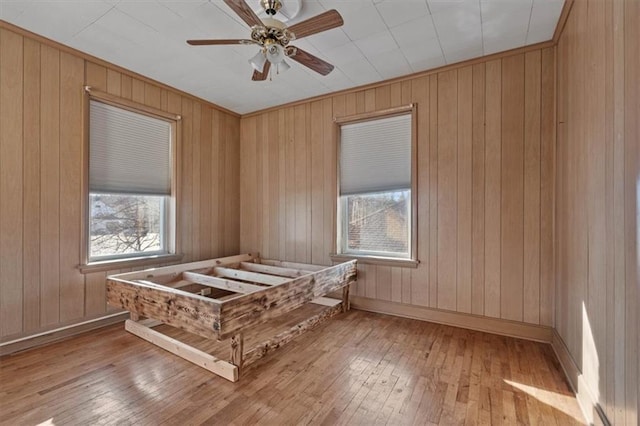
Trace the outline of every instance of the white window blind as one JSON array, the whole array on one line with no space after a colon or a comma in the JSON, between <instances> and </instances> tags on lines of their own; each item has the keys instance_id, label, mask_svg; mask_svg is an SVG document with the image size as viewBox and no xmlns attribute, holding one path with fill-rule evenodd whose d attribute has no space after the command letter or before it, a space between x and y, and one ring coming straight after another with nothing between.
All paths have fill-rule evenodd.
<instances>
[{"instance_id":1,"label":"white window blind","mask_svg":"<svg viewBox=\"0 0 640 426\"><path fill-rule=\"evenodd\" d=\"M346 195L379 192L411 188L411 130L412 114L406 114L397 116L351 124L341 125L340 162L340 195Z\"/></svg>"},{"instance_id":2,"label":"white window blind","mask_svg":"<svg viewBox=\"0 0 640 426\"><path fill-rule=\"evenodd\" d=\"M90 145L89 184L91 192L122 193L149 195L171 195L171 123L152 117L109 105L98 101L90 100Z\"/></svg>"}]
</instances>

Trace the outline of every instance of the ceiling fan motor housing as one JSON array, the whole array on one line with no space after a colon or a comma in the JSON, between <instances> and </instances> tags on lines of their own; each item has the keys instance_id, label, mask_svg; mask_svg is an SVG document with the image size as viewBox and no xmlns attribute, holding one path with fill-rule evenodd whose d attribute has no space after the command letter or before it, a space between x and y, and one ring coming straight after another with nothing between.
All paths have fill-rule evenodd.
<instances>
[{"instance_id":1,"label":"ceiling fan motor housing","mask_svg":"<svg viewBox=\"0 0 640 426\"><path fill-rule=\"evenodd\" d=\"M280 0L261 0L261 4L267 14L267 15L274 16L277 12L282 6Z\"/></svg>"}]
</instances>

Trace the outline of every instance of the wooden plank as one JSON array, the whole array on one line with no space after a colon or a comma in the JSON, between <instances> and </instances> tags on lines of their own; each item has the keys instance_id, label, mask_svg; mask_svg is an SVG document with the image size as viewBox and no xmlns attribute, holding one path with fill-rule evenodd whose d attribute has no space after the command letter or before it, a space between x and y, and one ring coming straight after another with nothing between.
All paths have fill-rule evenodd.
<instances>
[{"instance_id":1,"label":"wooden plank","mask_svg":"<svg viewBox=\"0 0 640 426\"><path fill-rule=\"evenodd\" d=\"M212 115L211 108L207 106L202 106L201 111L200 138L200 154L198 160L200 163L200 183L198 186L200 191L199 218L200 250L198 255L202 258L208 258L213 257L211 233L212 225L211 221L212 201L211 177L212 133L211 129Z\"/></svg>"},{"instance_id":2,"label":"wooden plank","mask_svg":"<svg viewBox=\"0 0 640 426\"><path fill-rule=\"evenodd\" d=\"M280 169L279 165L280 149L281 151L280 143L278 119L279 115L277 111L273 111L269 113L267 122L269 123L268 132L268 146L266 158L270 164L269 171L269 186L268 190L269 214L269 251L261 254L268 257L275 257L279 256L280 250L280 240L279 217L281 214L280 207L281 203L280 184L280 175L285 172Z\"/></svg>"},{"instance_id":3,"label":"wooden plank","mask_svg":"<svg viewBox=\"0 0 640 426\"><path fill-rule=\"evenodd\" d=\"M257 250L256 231L256 212L254 183L256 182L255 172L256 166L255 150L256 144L256 124L257 118L253 117L243 122L241 130L241 144L240 151L242 153L242 160L240 163L240 174L243 178L240 181L240 192L244 195L242 199L242 206L239 213L240 217L240 227L242 237L240 243L240 250Z\"/></svg>"},{"instance_id":4,"label":"wooden plank","mask_svg":"<svg viewBox=\"0 0 640 426\"><path fill-rule=\"evenodd\" d=\"M414 186L417 193L413 200L417 202L417 209L412 209L413 214L418 214L412 224L418 227L411 232L417 233L417 240L410 240L418 246L413 248L413 255L422 262L416 269L411 271L411 280L413 284L410 295L412 303L423 306L429 306L431 302L430 297L430 287L435 285L435 281L430 281L429 272L429 247L430 229L429 225L431 220L429 203L430 183L430 163L431 159L429 155L430 131L430 113L431 109L430 100L430 80L426 77L411 82L410 89L411 102L418 103L415 111L417 123L415 139L416 145L413 155L417 156L414 163L417 168L414 177L417 181ZM422 202L423 198L426 202Z\"/></svg>"},{"instance_id":5,"label":"wooden plank","mask_svg":"<svg viewBox=\"0 0 640 426\"><path fill-rule=\"evenodd\" d=\"M60 93L60 80L59 51L46 46L41 46L41 84L40 109L41 177L41 201L40 270L47 273L41 275L41 299L50 302L40 304L41 310L40 317L42 326L58 323L60 319L59 301L60 281L59 245L60 237L60 230L59 226L60 218L60 169L59 165L60 151L59 133L60 129L60 111L59 107Z\"/></svg>"},{"instance_id":6,"label":"wooden plank","mask_svg":"<svg viewBox=\"0 0 640 426\"><path fill-rule=\"evenodd\" d=\"M505 58L502 62L502 179L501 204L501 317L509 320L523 321L523 268L524 196L523 192L524 178L523 164L524 160L523 146L524 118L524 54Z\"/></svg>"},{"instance_id":7,"label":"wooden plank","mask_svg":"<svg viewBox=\"0 0 640 426\"><path fill-rule=\"evenodd\" d=\"M160 87L150 83L144 83L144 105L151 106L155 108L161 109L161 91Z\"/></svg>"},{"instance_id":8,"label":"wooden plank","mask_svg":"<svg viewBox=\"0 0 640 426\"><path fill-rule=\"evenodd\" d=\"M554 232L553 225L554 221L555 173L555 118L556 113L555 108L556 99L555 84L555 73L556 65L554 49L550 48L542 50L541 59L541 140L540 155L541 159L540 182L540 299L540 324L550 326L554 324L555 289L554 252Z\"/></svg>"},{"instance_id":9,"label":"wooden plank","mask_svg":"<svg viewBox=\"0 0 640 426\"><path fill-rule=\"evenodd\" d=\"M438 81L437 74L429 77L430 90L429 107L429 156L430 160L429 175L429 228L429 249L428 253L429 259L429 307L437 307L438 295L438 185L438 99L440 95L438 89ZM412 301L413 299L413 281L411 283Z\"/></svg>"},{"instance_id":10,"label":"wooden plank","mask_svg":"<svg viewBox=\"0 0 640 426\"><path fill-rule=\"evenodd\" d=\"M193 193L192 189L193 183L192 160L193 155L192 153L194 141L192 135L193 113L193 102L185 97L181 98L182 131L181 144L181 161L182 165L181 169L182 173L180 181L180 198L181 202L178 204L179 216L184 219L179 221L180 239L180 245L185 255L184 261L187 262L195 261L192 240L194 231L192 221L188 219L193 217Z\"/></svg>"},{"instance_id":11,"label":"wooden plank","mask_svg":"<svg viewBox=\"0 0 640 426\"><path fill-rule=\"evenodd\" d=\"M121 88L122 88L121 81L122 74L119 72L108 68L107 71L106 92L113 95L117 96L121 96L122 93ZM75 58L81 62L83 61L79 58Z\"/></svg>"},{"instance_id":12,"label":"wooden plank","mask_svg":"<svg viewBox=\"0 0 640 426\"><path fill-rule=\"evenodd\" d=\"M322 116L322 103L319 101L310 104L310 118L309 122L310 130L308 145L310 146L309 155L311 160L310 165L311 169L310 178L310 193L311 221L310 225L311 233L311 251L310 262L316 264L322 264L325 258L324 247L324 236L325 232L332 233L332 229L324 229L324 173L325 161L331 161L324 158L324 145L327 143L324 137L324 121L330 118Z\"/></svg>"},{"instance_id":13,"label":"wooden plank","mask_svg":"<svg viewBox=\"0 0 640 426\"><path fill-rule=\"evenodd\" d=\"M84 142L83 137L82 120L74 120L70 117L83 117L82 108L83 98L82 87L84 80L84 62L78 58L63 52L60 56L60 117L63 123L60 127L60 220L59 224L60 230L59 254L60 272L60 321L82 318L84 314L85 289L84 278L77 268L81 256L79 243L82 239L79 224L83 219L80 203L66 201L79 200L87 195L82 193L81 180L84 169L82 150Z\"/></svg>"},{"instance_id":14,"label":"wooden plank","mask_svg":"<svg viewBox=\"0 0 640 426\"><path fill-rule=\"evenodd\" d=\"M441 309L456 310L456 305L457 225L457 83L457 69L444 73L438 74L438 124L437 128L438 146L437 150L438 168L438 175L437 182L438 190L437 203L438 207L437 220L437 274L438 292L437 307Z\"/></svg>"},{"instance_id":15,"label":"wooden plank","mask_svg":"<svg viewBox=\"0 0 640 426\"><path fill-rule=\"evenodd\" d=\"M239 298L223 302L220 308L219 338L223 339L231 336L239 330L252 325L262 323L270 319L291 311L314 299L339 289L354 282L356 277L356 260L330 267L311 275L300 277L275 287L252 293Z\"/></svg>"},{"instance_id":16,"label":"wooden plank","mask_svg":"<svg viewBox=\"0 0 640 426\"><path fill-rule=\"evenodd\" d=\"M376 265L374 270L376 275L376 297L377 299L390 301L392 292L391 285L391 267L384 265Z\"/></svg>"},{"instance_id":17,"label":"wooden plank","mask_svg":"<svg viewBox=\"0 0 640 426\"><path fill-rule=\"evenodd\" d=\"M134 321L125 320L125 329L129 332L153 344L186 360L218 375L230 381L235 382L238 380L238 367L230 363L226 362L177 340L163 334Z\"/></svg>"},{"instance_id":18,"label":"wooden plank","mask_svg":"<svg viewBox=\"0 0 640 426\"><path fill-rule=\"evenodd\" d=\"M227 148L225 152L225 174L225 203L223 203L225 207L225 254L235 253L240 252L240 216L238 212L240 209L240 197L235 196L240 192L240 120L236 117L226 115L227 128L226 137Z\"/></svg>"},{"instance_id":19,"label":"wooden plank","mask_svg":"<svg viewBox=\"0 0 640 426\"><path fill-rule=\"evenodd\" d=\"M224 192L224 188L225 146L222 132L227 131L224 127L223 113L217 110L212 108L211 131L211 152L210 157L211 171L209 185L211 189L211 194L210 221L211 225L210 229L211 251L210 257L216 257L221 256L223 252L224 236L224 227L222 221L224 217Z\"/></svg>"},{"instance_id":20,"label":"wooden plank","mask_svg":"<svg viewBox=\"0 0 640 426\"><path fill-rule=\"evenodd\" d=\"M201 210L201 160L202 154L201 125L201 114L202 104L195 102L192 105L192 148L191 152L192 156L189 165L192 171L192 184L191 188L192 196L191 200L192 202L191 216L192 226L192 259L203 259L207 257L202 255L202 245Z\"/></svg>"},{"instance_id":21,"label":"wooden plank","mask_svg":"<svg viewBox=\"0 0 640 426\"><path fill-rule=\"evenodd\" d=\"M137 78L132 78L132 100L136 102L141 104L145 104L145 82Z\"/></svg>"},{"instance_id":22,"label":"wooden plank","mask_svg":"<svg viewBox=\"0 0 640 426\"><path fill-rule=\"evenodd\" d=\"M331 119L334 115L332 100L329 98L322 101L323 131L323 136L326 140L332 142L323 144L324 152L324 179L323 199L324 201L324 257L321 264L330 265L331 261L329 255L336 251L335 242L336 224L337 180L337 142L335 136L335 129Z\"/></svg>"},{"instance_id":23,"label":"wooden plank","mask_svg":"<svg viewBox=\"0 0 640 426\"><path fill-rule=\"evenodd\" d=\"M457 257L456 272L457 276L456 285L457 296L456 301L456 311L470 313L472 306L472 204L473 142L472 138L473 132L473 69L469 66L458 70L457 129Z\"/></svg>"},{"instance_id":24,"label":"wooden plank","mask_svg":"<svg viewBox=\"0 0 640 426\"><path fill-rule=\"evenodd\" d=\"M524 214L523 225L524 229L523 240L523 321L531 323L540 324L540 219L541 181L540 177L541 163L540 139L541 135L541 51L533 51L525 54L524 123Z\"/></svg>"},{"instance_id":25,"label":"wooden plank","mask_svg":"<svg viewBox=\"0 0 640 426\"><path fill-rule=\"evenodd\" d=\"M330 307L332 307L342 303L342 299L336 299L328 297L319 297L310 301L310 303Z\"/></svg>"},{"instance_id":26,"label":"wooden plank","mask_svg":"<svg viewBox=\"0 0 640 426\"><path fill-rule=\"evenodd\" d=\"M312 273L313 271L299 269L278 267L258 263L246 262L241 262L239 266L243 270L266 274L284 277L294 278Z\"/></svg>"},{"instance_id":27,"label":"wooden plank","mask_svg":"<svg viewBox=\"0 0 640 426\"><path fill-rule=\"evenodd\" d=\"M249 293L264 289L264 287L230 280L223 279L212 276L186 271L182 273L183 279L196 283L209 286L215 288L240 293Z\"/></svg>"},{"instance_id":28,"label":"wooden plank","mask_svg":"<svg viewBox=\"0 0 640 426\"><path fill-rule=\"evenodd\" d=\"M294 204L295 220L292 224L295 230L293 244L295 251L293 259L298 262L308 262L311 260L309 247L310 241L308 231L310 211L307 207L308 181L307 149L306 128L307 124L306 115L306 105L301 105L293 108L293 149L294 191L292 194Z\"/></svg>"},{"instance_id":29,"label":"wooden plank","mask_svg":"<svg viewBox=\"0 0 640 426\"><path fill-rule=\"evenodd\" d=\"M501 196L501 143L501 109L502 87L501 60L495 60L486 63L486 108L485 115L486 119L485 136L485 279L484 302L484 314L491 317L500 317L500 295L501 246L500 232L501 216L500 204Z\"/></svg>"},{"instance_id":30,"label":"wooden plank","mask_svg":"<svg viewBox=\"0 0 640 426\"><path fill-rule=\"evenodd\" d=\"M231 337L230 342L231 351L230 352L230 363L238 367L238 369L241 369L243 365L243 352L244 342L243 335L240 333Z\"/></svg>"},{"instance_id":31,"label":"wooden plank","mask_svg":"<svg viewBox=\"0 0 640 426\"><path fill-rule=\"evenodd\" d=\"M188 293L183 291L151 283L135 283L109 278L107 282L106 300L110 305L124 309L144 317L158 320L164 323L199 335L206 338L218 338L216 327L219 322L219 314L220 302L206 297Z\"/></svg>"},{"instance_id":32,"label":"wooden plank","mask_svg":"<svg viewBox=\"0 0 640 426\"><path fill-rule=\"evenodd\" d=\"M334 316L342 312L342 304L339 304L324 310L318 314L313 316L283 332L247 351L244 356L244 367L248 366L254 363L258 360L274 350L283 346L288 343L296 337L313 328Z\"/></svg>"},{"instance_id":33,"label":"wooden plank","mask_svg":"<svg viewBox=\"0 0 640 426\"><path fill-rule=\"evenodd\" d=\"M24 242L23 249L23 331L28 332L39 328L40 322L40 194L40 77L40 44L26 37L24 42L23 116L23 230L22 228Z\"/></svg>"},{"instance_id":34,"label":"wooden plank","mask_svg":"<svg viewBox=\"0 0 640 426\"><path fill-rule=\"evenodd\" d=\"M309 264L283 261L267 259L259 259L260 264L268 265L286 268L297 269L307 271L316 272L322 270L326 268L326 266L313 265Z\"/></svg>"},{"instance_id":35,"label":"wooden plank","mask_svg":"<svg viewBox=\"0 0 640 426\"><path fill-rule=\"evenodd\" d=\"M213 272L218 276L223 277L234 278L246 281L269 285L279 285L290 281L290 279L257 273L222 267L214 267Z\"/></svg>"},{"instance_id":36,"label":"wooden plank","mask_svg":"<svg viewBox=\"0 0 640 426\"><path fill-rule=\"evenodd\" d=\"M473 65L473 91L472 106L473 110L472 163L472 272L471 297L472 301L471 312L477 315L484 315L484 310L485 246L485 84L485 63Z\"/></svg>"},{"instance_id":37,"label":"wooden plank","mask_svg":"<svg viewBox=\"0 0 640 426\"><path fill-rule=\"evenodd\" d=\"M23 224L23 118L22 114L23 102L23 37L3 29L0 32L0 283L0 337L23 332L23 237L22 232Z\"/></svg>"},{"instance_id":38,"label":"wooden plank","mask_svg":"<svg viewBox=\"0 0 640 426\"><path fill-rule=\"evenodd\" d=\"M149 279L160 276L173 274L178 275L183 272L188 270L192 271L200 269L205 269L220 266L232 265L247 261L251 261L258 256L255 254L250 253L231 256L229 256L216 259L211 259L193 262L167 266L139 271L134 271L127 273L117 274L117 278L126 280L145 279Z\"/></svg>"}]
</instances>

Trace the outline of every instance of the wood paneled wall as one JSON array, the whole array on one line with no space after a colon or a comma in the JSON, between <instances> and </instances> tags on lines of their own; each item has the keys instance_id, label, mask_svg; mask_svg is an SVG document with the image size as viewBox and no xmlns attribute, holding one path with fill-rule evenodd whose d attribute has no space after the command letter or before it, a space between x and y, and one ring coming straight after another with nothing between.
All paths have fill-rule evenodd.
<instances>
[{"instance_id":1,"label":"wood paneled wall","mask_svg":"<svg viewBox=\"0 0 640 426\"><path fill-rule=\"evenodd\" d=\"M612 425L638 425L639 367L639 342L638 235L639 217L638 196L640 177L639 171L640 75L640 3L636 0L575 0L557 47L558 68L557 233L556 260L557 269L556 328L581 373L577 385L579 397L589 412L592 404L599 404Z\"/></svg>"},{"instance_id":2,"label":"wood paneled wall","mask_svg":"<svg viewBox=\"0 0 640 426\"><path fill-rule=\"evenodd\" d=\"M179 240L185 262L237 253L239 236L238 201L239 175L239 118L176 91L169 90L103 63L95 63L80 54L5 27L0 27L0 342L104 315L107 311L105 300L105 276L110 272L95 272L84 275L79 272L81 237L81 181L83 169L83 85L90 85L96 89L165 111L182 115L182 142L179 148L180 169Z\"/></svg>"},{"instance_id":3,"label":"wood paneled wall","mask_svg":"<svg viewBox=\"0 0 640 426\"><path fill-rule=\"evenodd\" d=\"M336 145L333 118L417 103L418 150L418 257L421 265L416 269L360 264L356 296L551 326L554 312L553 231L555 124L555 56L553 47L533 50L360 90L243 117L241 121L241 251L259 250L264 257L329 265L335 226L336 195Z\"/></svg>"}]
</instances>

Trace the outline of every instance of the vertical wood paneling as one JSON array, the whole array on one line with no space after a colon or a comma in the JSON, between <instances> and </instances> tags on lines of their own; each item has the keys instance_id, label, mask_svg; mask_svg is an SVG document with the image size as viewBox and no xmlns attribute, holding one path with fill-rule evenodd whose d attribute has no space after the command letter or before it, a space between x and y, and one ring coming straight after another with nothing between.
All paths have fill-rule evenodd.
<instances>
[{"instance_id":1,"label":"vertical wood paneling","mask_svg":"<svg viewBox=\"0 0 640 426\"><path fill-rule=\"evenodd\" d=\"M501 285L500 276L501 254L501 212L500 208L501 198L501 143L501 126L502 72L500 60L495 60L486 63L486 106L485 115L486 119L485 132L485 268L484 314L491 317L501 317L500 293Z\"/></svg>"},{"instance_id":2,"label":"vertical wood paneling","mask_svg":"<svg viewBox=\"0 0 640 426\"><path fill-rule=\"evenodd\" d=\"M438 189L438 127L439 123L438 118L438 101L440 94L438 88L438 75L431 75L429 78L430 95L429 104L429 160L430 164L429 177L429 184L428 191L430 216L429 225L429 243L428 260L429 276L429 307L437 307L438 299ZM411 289L413 289L413 282L411 282Z\"/></svg>"},{"instance_id":3,"label":"vertical wood paneling","mask_svg":"<svg viewBox=\"0 0 640 426\"><path fill-rule=\"evenodd\" d=\"M523 243L523 296L527 303L523 303L523 318L525 322L539 323L540 307L540 214L541 210L540 197L540 151L541 107L540 103L541 95L541 51L532 51L525 54L525 88L524 98L531 100L524 105L524 215L523 224L524 228Z\"/></svg>"},{"instance_id":4,"label":"vertical wood paneling","mask_svg":"<svg viewBox=\"0 0 640 426\"><path fill-rule=\"evenodd\" d=\"M556 150L555 101L556 97L555 86L555 73L556 65L554 48L547 48L542 51L541 58L541 108L540 185L540 324L548 326L554 326L555 281L554 260L554 247L553 240L554 236L555 182L555 154Z\"/></svg>"},{"instance_id":5,"label":"vertical wood paneling","mask_svg":"<svg viewBox=\"0 0 640 426\"><path fill-rule=\"evenodd\" d=\"M430 171L429 142L430 121L429 116L430 112L429 97L430 85L428 76L411 82L411 101L417 103L417 133L422 136L419 140L416 152L418 158L416 162L417 168L417 199L429 200L429 175ZM408 284L412 285L412 290L410 294L411 303L421 306L430 306L430 286L435 284L429 280L429 226L430 214L428 202L418 202L417 211L418 216L417 221L418 232L417 247L418 258L423 259L425 263L423 267L411 270L411 278Z\"/></svg>"},{"instance_id":6,"label":"vertical wood paneling","mask_svg":"<svg viewBox=\"0 0 640 426\"><path fill-rule=\"evenodd\" d=\"M294 229L294 237L295 260L301 262L309 262L307 247L309 240L306 236L307 232L308 213L307 204L307 171L308 171L306 159L306 128L307 124L306 115L306 105L300 105L293 108L293 119L294 127L292 137L292 163L294 174L293 178L294 190L292 201L295 220L293 223Z\"/></svg>"},{"instance_id":7,"label":"vertical wood paneling","mask_svg":"<svg viewBox=\"0 0 640 426\"><path fill-rule=\"evenodd\" d=\"M324 240L323 236L325 232L324 227L325 222L324 217L324 166L325 162L323 146L325 142L323 131L323 121L315 119L317 117L322 117L322 101L317 101L310 105L310 135L311 183L311 262L314 264L323 264L325 259L324 248ZM274 236L270 240L276 240L278 236ZM271 152L267 156L272 157Z\"/></svg>"},{"instance_id":8,"label":"vertical wood paneling","mask_svg":"<svg viewBox=\"0 0 640 426\"><path fill-rule=\"evenodd\" d=\"M518 321L523 320L523 236L524 172L523 168L524 160L523 153L524 101L524 55L521 54L502 59L502 153L501 226L501 317Z\"/></svg>"},{"instance_id":9,"label":"vertical wood paneling","mask_svg":"<svg viewBox=\"0 0 640 426\"><path fill-rule=\"evenodd\" d=\"M457 294L456 310L460 312L471 313L472 279L472 170L473 90L473 81L472 66L458 70L457 133L457 261L456 269L457 273L457 280L456 284Z\"/></svg>"},{"instance_id":10,"label":"vertical wood paneling","mask_svg":"<svg viewBox=\"0 0 640 426\"><path fill-rule=\"evenodd\" d=\"M639 99L638 26L640 11L637 0L601 1L587 0L574 3L557 48L558 152L556 163L557 172L555 265L556 273L555 320L557 330L582 374L582 386L578 389L579 399L584 401L590 421L598 415L588 405L598 405L611 424L637 424L639 387L638 366L638 255L637 251L638 213L638 135ZM546 205L543 191L541 204ZM541 177L544 188L544 167Z\"/></svg>"},{"instance_id":11,"label":"vertical wood paneling","mask_svg":"<svg viewBox=\"0 0 640 426\"><path fill-rule=\"evenodd\" d=\"M83 132L83 85L89 85L95 89L182 115L182 135L178 149L180 194L178 236L185 261L224 250L229 254L239 252L239 156L240 126L239 119L222 112L215 112L209 122L209 132L201 128L200 112L204 109L211 111L211 106L168 89L163 89L105 65L100 65L50 45L5 29L0 30L0 232L0 341L11 340L112 312L113 308L107 309L105 298L105 272L95 272L82 275L76 267L80 264L82 204L83 151L85 147ZM201 253L199 239L194 253L193 238L201 232L200 217L211 232L204 238L208 253ZM208 175L200 173L200 152L208 150L209 160L203 159ZM200 211L200 204L193 206L194 191L198 200L206 199L206 211ZM194 156L199 162L194 167ZM127 269L108 272L123 272Z\"/></svg>"},{"instance_id":12,"label":"vertical wood paneling","mask_svg":"<svg viewBox=\"0 0 640 426\"><path fill-rule=\"evenodd\" d=\"M23 293L22 288L23 272L22 267L23 251L22 217L23 213L22 187L23 183L23 151L20 143L23 137L23 119L22 115L23 97L23 37L4 30L0 30L0 106L0 168L0 283L0 335L8 335L21 332L23 328Z\"/></svg>"},{"instance_id":13,"label":"vertical wood paneling","mask_svg":"<svg viewBox=\"0 0 640 426\"><path fill-rule=\"evenodd\" d=\"M472 313L478 315L484 315L484 296L485 260L484 256L485 250L485 142L485 64L481 63L473 66L473 95L472 106L473 110L472 163L472 270L471 278L472 282L471 298L472 302Z\"/></svg>"},{"instance_id":14,"label":"vertical wood paneling","mask_svg":"<svg viewBox=\"0 0 640 426\"><path fill-rule=\"evenodd\" d=\"M438 75L438 124L437 128L438 146L437 156L438 162L438 195L437 200L438 206L437 271L438 295L437 308L452 310L456 310L457 252L457 152L457 70L452 70Z\"/></svg>"},{"instance_id":15,"label":"vertical wood paneling","mask_svg":"<svg viewBox=\"0 0 640 426\"><path fill-rule=\"evenodd\" d=\"M201 109L200 136L200 141L206 141L209 143L201 143L200 147L198 160L200 164L199 183L198 187L199 191L199 242L199 258L203 259L210 258L212 254L211 227L211 195L212 191L211 184L212 163L211 159L212 153L212 146L211 142L212 132L211 126L212 118L211 108L204 106Z\"/></svg>"},{"instance_id":16,"label":"vertical wood paneling","mask_svg":"<svg viewBox=\"0 0 640 426\"><path fill-rule=\"evenodd\" d=\"M59 184L60 180L59 157L60 153L59 146L60 113L59 109L60 85L59 50L46 46L41 46L41 107L40 111L41 173L41 232L40 259L41 281L41 325L49 325L58 323L60 318L59 311L60 273L59 255L60 251L60 231L59 227L60 211L60 199Z\"/></svg>"},{"instance_id":17,"label":"vertical wood paneling","mask_svg":"<svg viewBox=\"0 0 640 426\"><path fill-rule=\"evenodd\" d=\"M323 121L323 134L324 162L323 166L324 176L324 188L323 192L324 206L324 259L323 264L327 265L331 264L330 254L336 251L335 245L333 239L333 227L335 223L336 207L334 203L327 202L327 200L334 200L338 197L337 190L337 163L335 160L337 157L337 146L333 136L335 131L332 120L334 112L331 99L324 99L322 102L322 117L326 117Z\"/></svg>"},{"instance_id":18,"label":"vertical wood paneling","mask_svg":"<svg viewBox=\"0 0 640 426\"><path fill-rule=\"evenodd\" d=\"M192 185L191 189L192 193L192 225L194 231L192 235L192 252L195 260L205 259L202 255L202 238L203 238L201 226L201 174L201 159L203 147L201 136L201 111L207 106L203 106L196 102L192 102L192 138L193 142L192 147L192 159L190 165L192 172Z\"/></svg>"},{"instance_id":19,"label":"vertical wood paneling","mask_svg":"<svg viewBox=\"0 0 640 426\"><path fill-rule=\"evenodd\" d=\"M23 48L24 53L23 128L23 240L30 242L23 245L23 332L29 332L38 328L40 324L40 235L40 131L40 44L25 37Z\"/></svg>"},{"instance_id":20,"label":"vertical wood paneling","mask_svg":"<svg viewBox=\"0 0 640 426\"><path fill-rule=\"evenodd\" d=\"M191 218L193 217L193 170L192 166L193 156L193 102L189 99L182 97L181 102L182 120L181 124L182 130L182 141L181 152L182 168L183 176L182 174L180 198L183 202L179 205L183 236L181 239L181 247L185 254L185 261L189 262L193 260L195 255L193 248L193 236L195 232Z\"/></svg>"},{"instance_id":21,"label":"vertical wood paneling","mask_svg":"<svg viewBox=\"0 0 640 426\"><path fill-rule=\"evenodd\" d=\"M224 147L221 143L221 138L220 134L224 131L224 123L221 122L221 113L215 109L211 109L210 135L209 138L211 147L209 157L209 196L210 214L208 219L209 225L209 238L211 242L209 257L217 257L221 254L220 245L222 238L219 231L220 215L220 203L215 201L222 199L222 194L220 190L221 182L219 176L223 175L223 162L220 157L224 160Z\"/></svg>"},{"instance_id":22,"label":"vertical wood paneling","mask_svg":"<svg viewBox=\"0 0 640 426\"><path fill-rule=\"evenodd\" d=\"M82 220L81 205L82 194L81 181L83 166L82 146L83 142L82 121L78 119L73 120L69 117L83 117L82 107L83 97L84 65L83 60L66 53L60 53L60 118L65 122L60 127L60 157L59 161L60 177L60 241L59 245L60 285L60 321L82 318L84 314L84 278L77 269L80 257L80 243L81 237L79 224Z\"/></svg>"}]
</instances>

